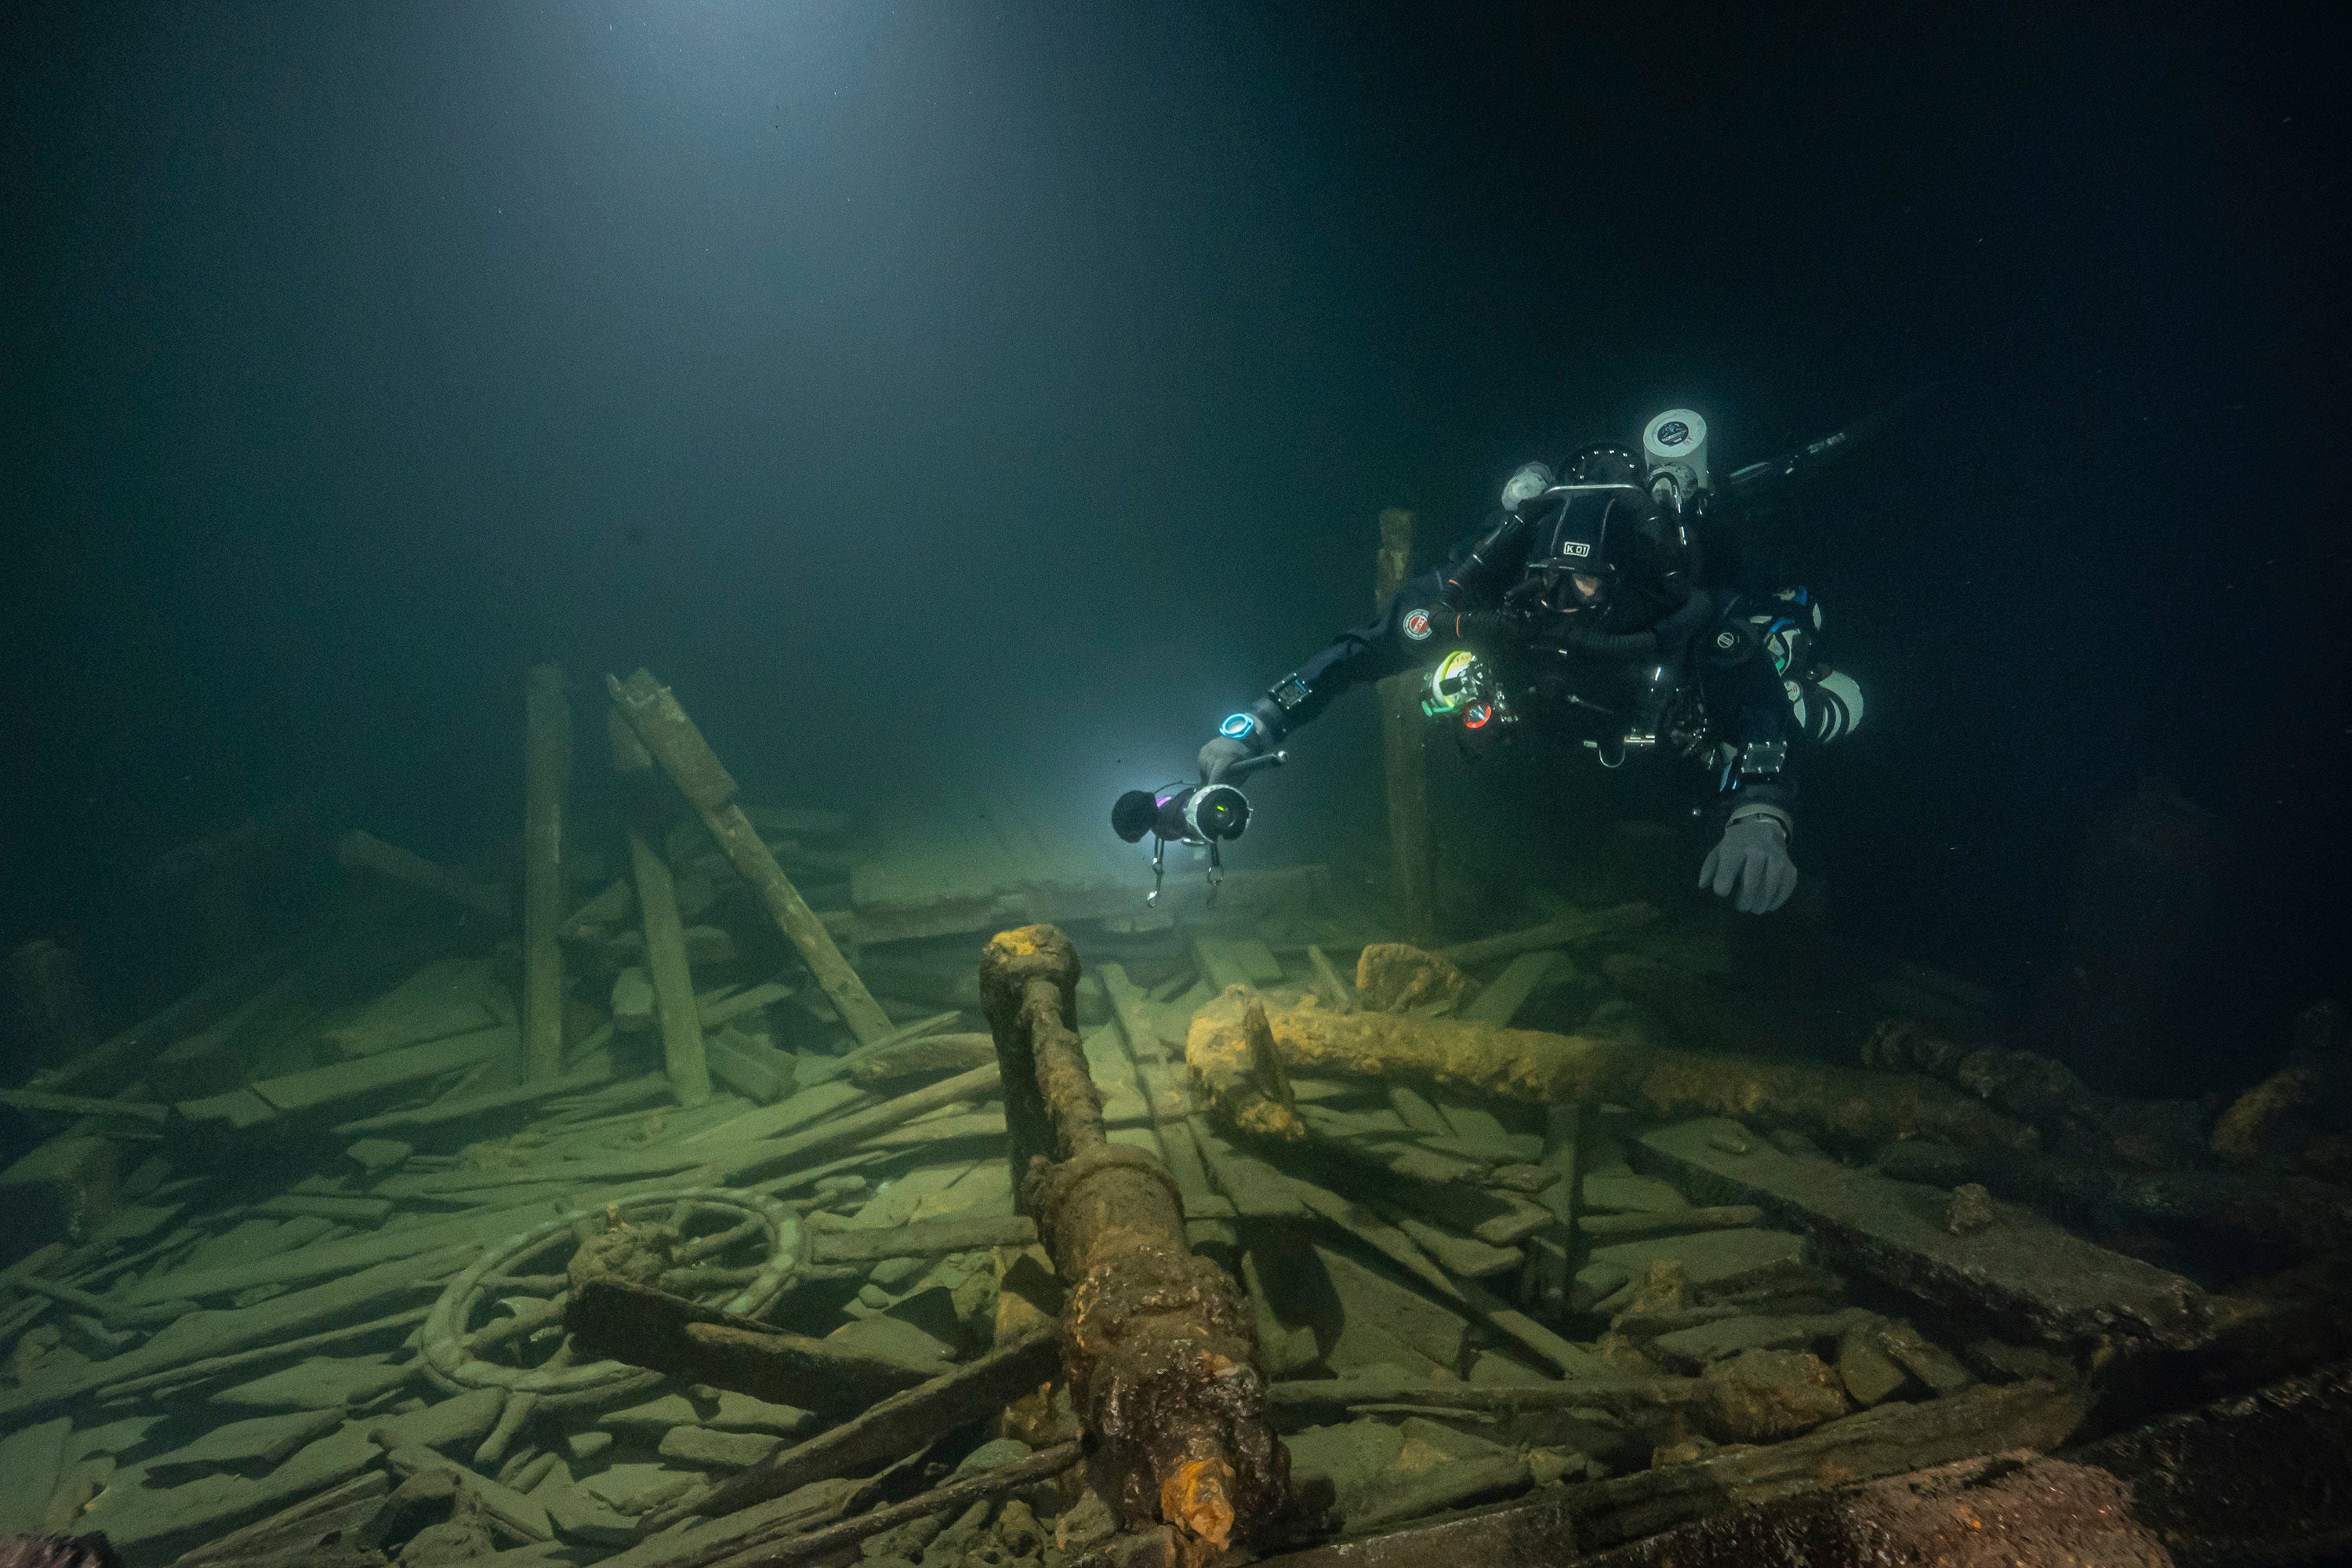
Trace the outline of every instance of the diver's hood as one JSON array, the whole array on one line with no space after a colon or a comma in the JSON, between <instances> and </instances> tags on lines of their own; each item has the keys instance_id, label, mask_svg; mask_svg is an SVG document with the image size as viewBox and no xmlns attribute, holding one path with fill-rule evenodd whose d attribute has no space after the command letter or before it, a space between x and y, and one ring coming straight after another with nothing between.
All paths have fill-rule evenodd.
<instances>
[{"instance_id":1,"label":"diver's hood","mask_svg":"<svg viewBox=\"0 0 2352 1568\"><path fill-rule=\"evenodd\" d=\"M1564 499L1558 506L1537 519L1527 561L1528 569L1580 573L1602 576L1610 571L1612 537L1633 525L1628 508L1616 497L1588 495Z\"/></svg>"}]
</instances>

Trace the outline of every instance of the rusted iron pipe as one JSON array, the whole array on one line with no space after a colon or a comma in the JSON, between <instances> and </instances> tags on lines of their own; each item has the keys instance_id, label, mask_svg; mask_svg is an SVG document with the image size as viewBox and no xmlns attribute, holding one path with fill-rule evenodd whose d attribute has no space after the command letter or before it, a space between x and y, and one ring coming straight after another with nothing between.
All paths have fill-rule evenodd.
<instances>
[{"instance_id":1,"label":"rusted iron pipe","mask_svg":"<svg viewBox=\"0 0 2352 1568\"><path fill-rule=\"evenodd\" d=\"M1139 1531L1164 1521L1173 1529L1180 1560L1196 1565L1260 1536L1287 1498L1287 1453L1273 1436L1250 1314L1222 1269L1189 1251L1181 1199L1170 1174L1151 1155L1106 1139L1098 1093L1074 1026L1079 960L1066 937L1048 924L1002 931L986 945L980 972L983 1007L1000 1054L1022 1205L1035 1217L1067 1292L1063 1346L1074 1406L1096 1447L1088 1463L1096 1485Z\"/></svg>"}]
</instances>

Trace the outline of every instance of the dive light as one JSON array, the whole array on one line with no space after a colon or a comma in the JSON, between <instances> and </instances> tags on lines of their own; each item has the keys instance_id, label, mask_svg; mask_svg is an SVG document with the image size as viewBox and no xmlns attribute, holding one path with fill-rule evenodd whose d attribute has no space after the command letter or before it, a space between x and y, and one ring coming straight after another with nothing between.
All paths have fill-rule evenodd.
<instances>
[{"instance_id":1,"label":"dive light","mask_svg":"<svg viewBox=\"0 0 2352 1568\"><path fill-rule=\"evenodd\" d=\"M1146 902L1155 903L1160 895L1166 846L1172 842L1207 848L1210 861L1209 879L1213 888L1223 879L1221 846L1241 837L1250 819L1250 805L1242 790L1222 780L1213 784L1166 785L1156 791L1129 791L1118 797L1111 811L1111 826L1120 840L1136 844L1148 835L1153 839L1152 862L1154 887ZM1240 762L1226 771L1227 779L1285 762L1286 753L1277 751Z\"/></svg>"},{"instance_id":2,"label":"dive light","mask_svg":"<svg viewBox=\"0 0 2352 1568\"><path fill-rule=\"evenodd\" d=\"M1160 840L1202 845L1238 838L1246 828L1250 805L1240 789L1222 783L1181 787L1163 792L1131 791L1120 796L1112 808L1112 826L1123 842L1136 843L1148 832Z\"/></svg>"}]
</instances>

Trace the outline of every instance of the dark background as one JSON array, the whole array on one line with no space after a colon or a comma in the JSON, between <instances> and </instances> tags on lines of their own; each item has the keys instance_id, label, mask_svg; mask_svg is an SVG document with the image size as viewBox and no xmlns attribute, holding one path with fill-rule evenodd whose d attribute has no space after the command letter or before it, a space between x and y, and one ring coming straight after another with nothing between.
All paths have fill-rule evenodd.
<instances>
[{"instance_id":1,"label":"dark background","mask_svg":"<svg viewBox=\"0 0 2352 1568\"><path fill-rule=\"evenodd\" d=\"M1870 692L1870 727L1815 779L1801 862L1838 887L1838 920L1888 947L2029 995L2057 952L2068 867L2094 818L2156 779L2210 810L2237 847L2223 935L2198 955L2189 1076L2253 1077L2273 1058L2284 1015L2341 985L2347 738L2342 132L2330 39L2283 15L1973 6L1725 10L1295 5L341 4L10 7L0 68L0 487L8 682L2 938L62 937L118 1008L186 978L143 870L163 848L288 801L440 857L476 855L520 826L520 671L551 657L583 684L644 664L670 682L757 790L853 805L879 783L948 790L982 771L1022 771L1074 812L1179 772L1211 725L1362 610L1376 510L1409 505L1441 540L1469 527L1514 465L1688 403L1713 420L1719 470L1824 432L1927 380L1942 391L1817 491L1773 545L1828 604L1836 654ZM1316 850L1369 823L1370 703L1336 711L1268 800L1267 853Z\"/></svg>"}]
</instances>

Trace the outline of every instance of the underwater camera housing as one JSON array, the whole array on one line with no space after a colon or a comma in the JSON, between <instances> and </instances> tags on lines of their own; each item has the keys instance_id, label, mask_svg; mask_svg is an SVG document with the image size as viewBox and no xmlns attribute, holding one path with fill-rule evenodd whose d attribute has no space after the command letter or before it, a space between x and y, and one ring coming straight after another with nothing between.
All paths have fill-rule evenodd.
<instances>
[{"instance_id":1,"label":"underwater camera housing","mask_svg":"<svg viewBox=\"0 0 2352 1568\"><path fill-rule=\"evenodd\" d=\"M1205 845L1238 838L1246 828L1250 805L1242 792L1230 784L1217 784L1178 787L1163 792L1131 791L1120 796L1112 808L1112 826L1123 842L1137 843L1149 832L1158 840Z\"/></svg>"},{"instance_id":2,"label":"underwater camera housing","mask_svg":"<svg viewBox=\"0 0 2352 1568\"><path fill-rule=\"evenodd\" d=\"M1164 876L1164 852L1170 842L1208 848L1210 863L1209 880L1213 889L1223 880L1222 845L1243 836L1252 812L1246 795L1231 783L1220 782L1198 784L1171 784L1155 791L1129 791L1115 801L1110 817L1114 831L1123 842L1137 843L1149 834L1153 839L1152 864L1155 883L1146 903L1157 903ZM1227 778L1284 763L1286 753L1278 751L1242 762L1228 771Z\"/></svg>"}]
</instances>

